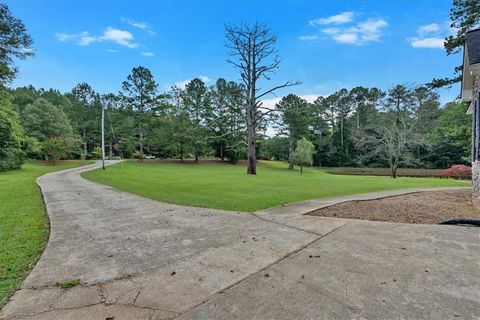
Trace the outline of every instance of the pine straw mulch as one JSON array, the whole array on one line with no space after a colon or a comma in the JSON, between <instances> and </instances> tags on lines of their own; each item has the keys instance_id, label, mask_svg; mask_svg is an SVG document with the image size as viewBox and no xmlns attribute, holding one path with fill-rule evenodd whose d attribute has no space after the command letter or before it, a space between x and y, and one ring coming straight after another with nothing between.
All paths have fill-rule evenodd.
<instances>
[{"instance_id":1,"label":"pine straw mulch","mask_svg":"<svg viewBox=\"0 0 480 320\"><path fill-rule=\"evenodd\" d=\"M453 217L457 217L480 218L480 208L474 206L472 202L471 190L449 190L447 191L420 192L404 195L396 196L374 200L358 201L350 201L323 208L309 213L309 215L328 217L371 220L376 221L384 221L400 223L435 224Z\"/></svg>"}]
</instances>

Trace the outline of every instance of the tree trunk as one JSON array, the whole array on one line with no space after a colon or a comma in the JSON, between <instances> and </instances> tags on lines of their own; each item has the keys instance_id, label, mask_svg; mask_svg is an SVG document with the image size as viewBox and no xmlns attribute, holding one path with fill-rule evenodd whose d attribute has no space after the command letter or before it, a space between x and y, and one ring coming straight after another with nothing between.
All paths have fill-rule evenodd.
<instances>
[{"instance_id":1,"label":"tree trunk","mask_svg":"<svg viewBox=\"0 0 480 320\"><path fill-rule=\"evenodd\" d=\"M86 131L87 130L83 129L83 144L84 150L83 159L81 160L85 160L87 156L88 151L87 150L87 144L86 135Z\"/></svg>"},{"instance_id":2,"label":"tree trunk","mask_svg":"<svg viewBox=\"0 0 480 320\"><path fill-rule=\"evenodd\" d=\"M290 170L294 170L293 155L293 143L291 138L289 141L289 162L288 169Z\"/></svg>"},{"instance_id":3,"label":"tree trunk","mask_svg":"<svg viewBox=\"0 0 480 320\"><path fill-rule=\"evenodd\" d=\"M111 138L109 141L109 160L112 160L113 154L113 146Z\"/></svg>"},{"instance_id":4,"label":"tree trunk","mask_svg":"<svg viewBox=\"0 0 480 320\"><path fill-rule=\"evenodd\" d=\"M340 121L341 121L340 126L341 124L340 136L341 134L341 145L343 150L344 142L344 119L342 114Z\"/></svg>"},{"instance_id":5,"label":"tree trunk","mask_svg":"<svg viewBox=\"0 0 480 320\"><path fill-rule=\"evenodd\" d=\"M390 168L390 172L391 170L390 174L391 178L396 179L397 177L398 162L396 158L392 163L391 161Z\"/></svg>"},{"instance_id":6,"label":"tree trunk","mask_svg":"<svg viewBox=\"0 0 480 320\"><path fill-rule=\"evenodd\" d=\"M197 142L195 145L195 162L198 162L199 158L199 150Z\"/></svg>"},{"instance_id":7,"label":"tree trunk","mask_svg":"<svg viewBox=\"0 0 480 320\"><path fill-rule=\"evenodd\" d=\"M358 107L357 108L357 113L356 115L357 129L361 128L360 127L360 113Z\"/></svg>"},{"instance_id":8,"label":"tree trunk","mask_svg":"<svg viewBox=\"0 0 480 320\"><path fill-rule=\"evenodd\" d=\"M183 143L180 143L180 161L183 162L184 156L183 158L184 154L183 147Z\"/></svg>"},{"instance_id":9,"label":"tree trunk","mask_svg":"<svg viewBox=\"0 0 480 320\"><path fill-rule=\"evenodd\" d=\"M397 169L395 165L392 169L391 177L394 179L398 178L397 177Z\"/></svg>"},{"instance_id":10,"label":"tree trunk","mask_svg":"<svg viewBox=\"0 0 480 320\"><path fill-rule=\"evenodd\" d=\"M142 162L143 162L144 155L143 154L143 123L140 123L140 130L139 134L140 134L139 140L140 144L140 152L139 161Z\"/></svg>"},{"instance_id":11,"label":"tree trunk","mask_svg":"<svg viewBox=\"0 0 480 320\"><path fill-rule=\"evenodd\" d=\"M252 106L249 106L249 109L247 113L247 129L248 157L248 161L247 174L256 174L256 134L255 125L254 120L255 122L255 116L252 110Z\"/></svg>"},{"instance_id":12,"label":"tree trunk","mask_svg":"<svg viewBox=\"0 0 480 320\"><path fill-rule=\"evenodd\" d=\"M303 165L301 165L300 168L300 174L303 175Z\"/></svg>"}]
</instances>

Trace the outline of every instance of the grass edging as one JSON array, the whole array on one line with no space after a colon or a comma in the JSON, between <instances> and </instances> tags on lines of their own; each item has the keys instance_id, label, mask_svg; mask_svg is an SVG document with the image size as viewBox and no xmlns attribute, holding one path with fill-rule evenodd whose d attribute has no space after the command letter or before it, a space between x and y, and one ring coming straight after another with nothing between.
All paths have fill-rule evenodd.
<instances>
[{"instance_id":1,"label":"grass edging","mask_svg":"<svg viewBox=\"0 0 480 320\"><path fill-rule=\"evenodd\" d=\"M62 161L59 165L53 166L39 162L28 162L20 169L0 173L0 193L2 197L2 206L0 210L0 219L2 223L0 227L0 241L2 245L0 249L0 309L6 304L13 293L20 288L22 283L37 263L48 244L51 226L42 191L37 181L40 176L52 172L69 169L91 164L93 161Z\"/></svg>"}]
</instances>

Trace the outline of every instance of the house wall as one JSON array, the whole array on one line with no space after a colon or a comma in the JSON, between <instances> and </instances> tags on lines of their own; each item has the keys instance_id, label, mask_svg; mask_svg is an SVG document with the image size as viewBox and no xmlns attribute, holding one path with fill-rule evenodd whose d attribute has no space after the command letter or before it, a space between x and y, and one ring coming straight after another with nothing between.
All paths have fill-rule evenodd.
<instances>
[{"instance_id":1,"label":"house wall","mask_svg":"<svg viewBox=\"0 0 480 320\"><path fill-rule=\"evenodd\" d=\"M480 96L480 75L477 74L475 77L474 84L472 106L473 111L472 126L472 186L473 198L474 202L480 205Z\"/></svg>"}]
</instances>

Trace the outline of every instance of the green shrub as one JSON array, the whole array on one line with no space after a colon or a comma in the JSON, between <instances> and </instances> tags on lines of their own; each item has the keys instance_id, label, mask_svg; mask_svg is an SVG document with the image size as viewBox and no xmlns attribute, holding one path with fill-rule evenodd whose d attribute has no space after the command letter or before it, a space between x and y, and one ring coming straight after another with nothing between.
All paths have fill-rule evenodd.
<instances>
[{"instance_id":1,"label":"green shrub","mask_svg":"<svg viewBox=\"0 0 480 320\"><path fill-rule=\"evenodd\" d=\"M11 102L11 96L4 92L0 92L0 171L4 171L14 169L19 169L23 163L24 154L21 148L23 140L23 131L19 121L18 113L14 111Z\"/></svg>"},{"instance_id":2,"label":"green shrub","mask_svg":"<svg viewBox=\"0 0 480 320\"><path fill-rule=\"evenodd\" d=\"M90 155L91 155L91 159L93 159L97 160L102 158L102 149L98 146L94 148Z\"/></svg>"}]
</instances>

